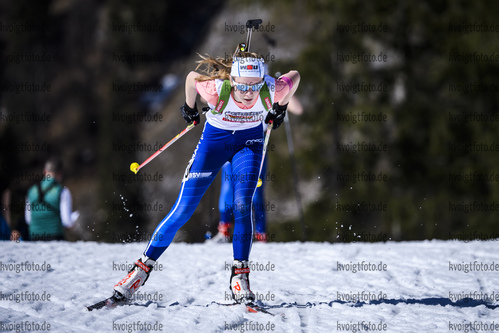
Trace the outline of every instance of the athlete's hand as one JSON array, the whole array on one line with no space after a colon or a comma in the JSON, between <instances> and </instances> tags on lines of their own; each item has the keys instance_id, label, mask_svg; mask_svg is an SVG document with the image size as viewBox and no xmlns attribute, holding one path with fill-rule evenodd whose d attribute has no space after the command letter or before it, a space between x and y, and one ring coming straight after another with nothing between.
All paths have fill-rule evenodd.
<instances>
[{"instance_id":1,"label":"athlete's hand","mask_svg":"<svg viewBox=\"0 0 499 333\"><path fill-rule=\"evenodd\" d=\"M197 105L195 103L194 108L190 108L186 103L180 108L183 117L188 124L192 123L193 121L197 123L200 123L200 118L199 113L197 109Z\"/></svg>"},{"instance_id":2,"label":"athlete's hand","mask_svg":"<svg viewBox=\"0 0 499 333\"><path fill-rule=\"evenodd\" d=\"M268 124L272 119L273 127L271 127L275 130L276 129L281 125L284 120L285 117L288 104L282 106L277 103L277 102L273 104L273 110L269 112L268 113L264 123Z\"/></svg>"}]
</instances>

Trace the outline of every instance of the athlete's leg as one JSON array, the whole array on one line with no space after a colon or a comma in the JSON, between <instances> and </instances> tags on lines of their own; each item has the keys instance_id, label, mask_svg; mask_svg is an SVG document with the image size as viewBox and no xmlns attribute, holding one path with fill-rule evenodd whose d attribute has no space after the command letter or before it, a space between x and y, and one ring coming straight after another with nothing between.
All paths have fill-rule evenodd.
<instances>
[{"instance_id":1,"label":"athlete's leg","mask_svg":"<svg viewBox=\"0 0 499 333\"><path fill-rule=\"evenodd\" d=\"M234 220L233 245L234 259L239 260L248 260L252 242L253 230L251 209L252 199L256 188L262 155L262 143L254 144L252 148L246 148L236 153L232 160L232 168L235 181L234 184Z\"/></svg>"},{"instance_id":2,"label":"athlete's leg","mask_svg":"<svg viewBox=\"0 0 499 333\"><path fill-rule=\"evenodd\" d=\"M230 162L226 162L222 168L221 173L221 186L219 200L219 209L220 217L217 229L219 230L216 235L210 239L211 242L222 243L226 243L230 242L231 232L233 221L232 206L233 208L233 197L232 166Z\"/></svg>"},{"instance_id":3,"label":"athlete's leg","mask_svg":"<svg viewBox=\"0 0 499 333\"><path fill-rule=\"evenodd\" d=\"M259 241L258 235L265 235L266 231L266 210L264 196L264 186L266 182L267 157L266 157L263 165L260 177L261 181L262 181L261 186L257 187L253 199L253 204L255 215L255 227L257 235L257 239Z\"/></svg>"},{"instance_id":4,"label":"athlete's leg","mask_svg":"<svg viewBox=\"0 0 499 333\"><path fill-rule=\"evenodd\" d=\"M171 243L178 229L185 224L194 212L202 197L222 166L230 157L233 153L224 148L226 143L232 139L231 132L217 129L210 125L206 124L203 134L189 163L183 179L179 195L173 207L166 217L160 222L152 236L150 241L144 253L146 256L155 260L162 254Z\"/></svg>"},{"instance_id":5,"label":"athlete's leg","mask_svg":"<svg viewBox=\"0 0 499 333\"><path fill-rule=\"evenodd\" d=\"M220 197L218 201L218 208L220 212L220 222L225 222L227 223L232 222L232 204L234 201L234 195L232 192L232 165L227 161L222 168L222 179L220 189Z\"/></svg>"},{"instance_id":6,"label":"athlete's leg","mask_svg":"<svg viewBox=\"0 0 499 333\"><path fill-rule=\"evenodd\" d=\"M248 265L249 256L251 249L253 233L252 210L252 200L258 180L258 177L262 155L262 143L258 144L251 144L251 148L247 147L236 153L232 160L233 170L233 174L236 180L234 183L234 215L233 250L234 259L232 267L230 282L230 287L233 299L237 302L252 302L255 298L255 294L251 291L250 286L249 277L250 269Z\"/></svg>"},{"instance_id":7,"label":"athlete's leg","mask_svg":"<svg viewBox=\"0 0 499 333\"><path fill-rule=\"evenodd\" d=\"M221 187L219 200L220 222L230 223L233 219L232 213L233 201L233 193L232 170L232 166L230 162L228 162L222 167L221 178Z\"/></svg>"}]
</instances>

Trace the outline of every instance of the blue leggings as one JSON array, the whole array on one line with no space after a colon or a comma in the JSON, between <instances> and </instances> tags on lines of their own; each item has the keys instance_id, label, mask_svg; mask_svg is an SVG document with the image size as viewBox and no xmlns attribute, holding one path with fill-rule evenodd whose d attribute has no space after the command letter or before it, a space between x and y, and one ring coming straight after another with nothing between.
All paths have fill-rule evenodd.
<instances>
[{"instance_id":1,"label":"blue leggings","mask_svg":"<svg viewBox=\"0 0 499 333\"><path fill-rule=\"evenodd\" d=\"M252 242L253 229L251 217L251 204L257 183L263 148L263 130L261 125L250 129L238 131L221 130L206 123L201 138L187 167L182 183L179 195L172 209L156 228L146 248L144 254L152 259L157 260L171 243L178 229L186 223L194 212L204 194L224 164L229 160L232 166L233 193L234 197L233 208L234 219L233 246L234 259L241 260L248 260Z\"/></svg>"},{"instance_id":2,"label":"blue leggings","mask_svg":"<svg viewBox=\"0 0 499 333\"><path fill-rule=\"evenodd\" d=\"M232 221L233 183L232 185L232 165L228 162L222 167L221 187L219 201L220 221L228 223ZM258 233L266 233L266 216L264 194L265 174L266 172L267 158L265 158L260 177L262 180L262 185L257 188L253 200L253 205L255 213L254 217L255 223L255 228Z\"/></svg>"},{"instance_id":3,"label":"blue leggings","mask_svg":"<svg viewBox=\"0 0 499 333\"><path fill-rule=\"evenodd\" d=\"M222 167L221 180L221 187L220 191L219 202L220 222L231 223L233 219L232 215L233 199L233 185L231 180L232 176L232 166L229 161Z\"/></svg>"}]
</instances>

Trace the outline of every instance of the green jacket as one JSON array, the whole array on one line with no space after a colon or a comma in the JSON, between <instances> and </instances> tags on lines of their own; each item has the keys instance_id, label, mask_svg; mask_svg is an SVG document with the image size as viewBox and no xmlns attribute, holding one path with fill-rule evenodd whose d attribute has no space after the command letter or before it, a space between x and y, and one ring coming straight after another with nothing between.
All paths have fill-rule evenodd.
<instances>
[{"instance_id":1,"label":"green jacket","mask_svg":"<svg viewBox=\"0 0 499 333\"><path fill-rule=\"evenodd\" d=\"M27 199L29 204L26 208L30 210L31 216L31 220L29 227L30 238L33 240L43 240L44 237L59 237L63 236L63 227L60 212L60 203L63 186L58 183L53 177L49 179L44 179L38 184L32 186L28 191Z\"/></svg>"}]
</instances>

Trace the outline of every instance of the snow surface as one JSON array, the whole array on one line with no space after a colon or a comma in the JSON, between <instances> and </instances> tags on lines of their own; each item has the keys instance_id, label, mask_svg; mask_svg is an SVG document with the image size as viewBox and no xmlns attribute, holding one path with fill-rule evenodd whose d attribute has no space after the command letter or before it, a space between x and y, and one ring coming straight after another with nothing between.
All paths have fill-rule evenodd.
<instances>
[{"instance_id":1,"label":"snow surface","mask_svg":"<svg viewBox=\"0 0 499 333\"><path fill-rule=\"evenodd\" d=\"M231 244L195 244L173 243L160 259L149 280L139 291L140 298L136 305L85 312L82 308L111 295L113 285L126 275L124 264L131 264L143 253L146 243L108 244L92 242L0 243L0 331L35 331L66 332L242 332L250 331L271 332L374 332L487 332L499 330L499 258L496 241L476 241L467 243L456 241L405 242L332 244L326 243L255 243L251 255L253 271L250 275L251 287L277 315L246 313L241 306L232 307L216 305L211 301L226 302L230 272L225 265L231 263L232 249ZM350 301L354 297L368 297L372 300ZM369 266L371 271L351 271ZM340 265L348 265L349 271L342 270ZM13 266L28 261L31 265ZM38 272L28 267L38 267Z\"/></svg>"}]
</instances>

